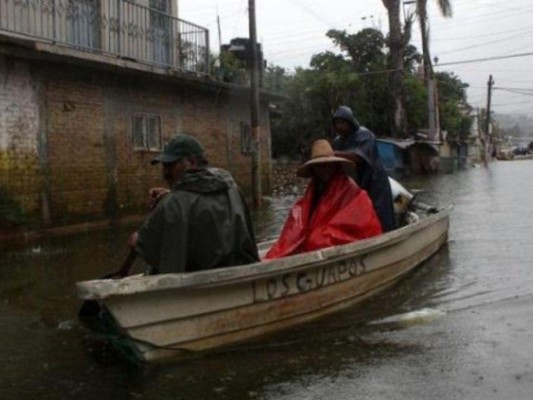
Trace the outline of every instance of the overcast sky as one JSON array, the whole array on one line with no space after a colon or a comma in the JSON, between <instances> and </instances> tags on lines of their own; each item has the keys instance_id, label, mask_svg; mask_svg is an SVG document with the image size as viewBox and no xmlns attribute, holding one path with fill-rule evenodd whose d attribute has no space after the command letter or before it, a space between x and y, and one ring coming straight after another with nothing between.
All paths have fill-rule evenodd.
<instances>
[{"instance_id":1,"label":"overcast sky","mask_svg":"<svg viewBox=\"0 0 533 400\"><path fill-rule=\"evenodd\" d=\"M501 113L520 113L529 114L533 107L533 26L530 22L533 18L533 0L451 0L454 14L452 18L445 18L440 15L435 0L428 0L431 31L431 55L438 57L437 71L453 71L464 81L469 84L468 97L470 104L476 107L486 107L488 78L491 73L495 82L495 89L492 100L492 110ZM269 63L292 69L298 66L308 67L311 56L322 51L335 50L330 41L325 35L328 29L346 30L350 33L354 33L365 27L373 27L388 33L387 14L381 0L256 0L257 35ZM220 17L222 43L228 43L231 38L248 36L247 0L178 0L180 18L196 23L209 29L211 47L214 52L218 47L217 12ZM419 30L413 33L412 43L421 51ZM501 59L497 58L523 54L531 52L531 55ZM465 61L469 63L449 65L444 64ZM478 61L486 58L495 58L489 61ZM405 5L405 12L413 6Z\"/></svg>"}]
</instances>

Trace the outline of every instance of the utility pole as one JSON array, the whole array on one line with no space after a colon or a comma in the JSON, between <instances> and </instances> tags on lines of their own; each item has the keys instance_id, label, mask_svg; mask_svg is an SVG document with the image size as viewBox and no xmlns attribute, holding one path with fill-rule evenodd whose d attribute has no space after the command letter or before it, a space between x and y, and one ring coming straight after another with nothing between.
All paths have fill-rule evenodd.
<instances>
[{"instance_id":1,"label":"utility pole","mask_svg":"<svg viewBox=\"0 0 533 400\"><path fill-rule=\"evenodd\" d=\"M479 139L480 145L480 149L478 149L478 153L479 159L484 161L484 153L481 152L484 151L484 141L483 130L481 120L481 111L479 107L476 110L476 132Z\"/></svg>"},{"instance_id":2,"label":"utility pole","mask_svg":"<svg viewBox=\"0 0 533 400\"><path fill-rule=\"evenodd\" d=\"M442 137L440 130L440 119L438 107L438 94L437 81L435 80L433 72L431 71L428 78L426 82L427 92L428 118L429 132L433 140L441 141Z\"/></svg>"},{"instance_id":3,"label":"utility pole","mask_svg":"<svg viewBox=\"0 0 533 400\"><path fill-rule=\"evenodd\" d=\"M435 137L440 141L438 142L443 142L442 132L440 128L440 120L439 105L438 90L437 79L433 80L434 90L434 104L433 102L435 109L435 125L437 130L438 136Z\"/></svg>"},{"instance_id":4,"label":"utility pole","mask_svg":"<svg viewBox=\"0 0 533 400\"><path fill-rule=\"evenodd\" d=\"M218 11L218 6L217 8L217 24L218 32L219 48L219 52L221 47L222 46L221 29L220 19Z\"/></svg>"},{"instance_id":5,"label":"utility pole","mask_svg":"<svg viewBox=\"0 0 533 400\"><path fill-rule=\"evenodd\" d=\"M416 3L420 27L422 44L423 64L424 77L427 93L428 128L429 132L430 140L440 140L440 132L437 99L437 90L434 72L433 70L429 47L429 23L427 15L425 2L417 2ZM423 6L421 9L418 7Z\"/></svg>"},{"instance_id":6,"label":"utility pole","mask_svg":"<svg viewBox=\"0 0 533 400\"><path fill-rule=\"evenodd\" d=\"M488 85L487 100L486 116L485 127L485 149L484 153L485 159L485 166L488 159L489 154L489 150L491 150L492 140L490 129L491 111L491 105L492 89L495 82L494 81L492 75L490 75L487 85Z\"/></svg>"},{"instance_id":7,"label":"utility pole","mask_svg":"<svg viewBox=\"0 0 533 400\"><path fill-rule=\"evenodd\" d=\"M252 189L253 204L255 208L261 207L261 181L260 158L261 149L260 142L259 113L259 92L258 83L259 85L257 40L256 29L255 0L249 0L249 33L252 51L252 60L250 68L251 76L251 128L254 146L251 159Z\"/></svg>"}]
</instances>

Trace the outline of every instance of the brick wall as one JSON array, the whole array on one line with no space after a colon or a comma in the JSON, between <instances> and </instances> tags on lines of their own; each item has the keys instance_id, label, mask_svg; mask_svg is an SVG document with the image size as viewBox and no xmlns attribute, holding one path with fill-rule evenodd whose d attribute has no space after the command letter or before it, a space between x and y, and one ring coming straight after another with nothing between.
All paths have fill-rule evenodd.
<instances>
[{"instance_id":1,"label":"brick wall","mask_svg":"<svg viewBox=\"0 0 533 400\"><path fill-rule=\"evenodd\" d=\"M33 215L38 211L40 182L38 148L39 111L37 100L37 92L28 63L17 61L0 56L0 228L15 225L24 222L25 216Z\"/></svg>"},{"instance_id":2,"label":"brick wall","mask_svg":"<svg viewBox=\"0 0 533 400\"><path fill-rule=\"evenodd\" d=\"M222 166L230 171L246 194L251 195L251 156L241 154L241 123L250 123L250 99L244 94L215 94L206 97L199 94L190 93L184 95L183 131L198 137L206 147L208 160L214 165ZM261 130L261 171L263 187L263 192L269 193L271 185L270 168L270 128L266 105L263 105L260 122Z\"/></svg>"},{"instance_id":3,"label":"brick wall","mask_svg":"<svg viewBox=\"0 0 533 400\"><path fill-rule=\"evenodd\" d=\"M45 84L44 92L46 107L46 128L50 185L50 209L53 222L64 223L99 214L102 207L102 199L106 197L107 190L105 156L105 150L103 145L104 129L103 121L104 115L103 88L90 82L90 78L80 74L76 77L47 75L45 71L39 71Z\"/></svg>"},{"instance_id":4,"label":"brick wall","mask_svg":"<svg viewBox=\"0 0 533 400\"><path fill-rule=\"evenodd\" d=\"M14 61L4 58L0 66L0 75L7 83L0 82L0 171L6 192L31 218L57 225L92 220L147 211L147 189L156 185L164 185L159 166L151 166L149 162L157 152L133 150L132 120L134 113L147 113L160 115L163 143L178 133L187 133L199 138L204 145L211 164L230 170L246 193L250 187L250 156L241 154L240 123L250 121L249 97L226 91L207 91L154 79L112 74L44 62ZM270 186L270 129L264 104L262 114L262 154L264 190L267 194Z\"/></svg>"}]
</instances>

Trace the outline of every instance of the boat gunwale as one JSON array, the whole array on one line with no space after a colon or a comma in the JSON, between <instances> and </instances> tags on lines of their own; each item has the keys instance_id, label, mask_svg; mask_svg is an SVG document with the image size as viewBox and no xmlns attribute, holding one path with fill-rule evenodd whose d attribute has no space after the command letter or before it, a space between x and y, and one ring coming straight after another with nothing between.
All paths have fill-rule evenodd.
<instances>
[{"instance_id":1,"label":"boat gunwale","mask_svg":"<svg viewBox=\"0 0 533 400\"><path fill-rule=\"evenodd\" d=\"M380 288L392 285L398 281L400 277L410 272L413 268L409 268L408 270L383 282L376 287L372 288L350 297L349 299L359 297L360 295L367 296L367 295L380 290ZM322 287L316 287L301 293L288 294L282 298L286 300L298 296L307 295L311 292L315 292L322 289ZM185 316L187 317L174 318L167 320L162 319L155 322L144 324L138 326L153 326L171 320L175 321L188 319L191 316ZM393 267L390 264L365 272L365 275L382 272L382 270ZM444 243L446 234L443 233L427 246L431 247L436 244ZM329 287L334 287L337 285L344 284L349 281L360 278L360 276L350 278L346 281L339 281L326 285ZM214 315L220 312L220 309L199 314L195 314L195 317L200 316L204 317L208 315ZM434 250L430 251L429 254L420 262L422 263L433 256L440 246L439 246ZM272 298L274 299L263 300L259 303L272 303L282 300L279 298ZM230 308L225 308L224 311L229 311L239 309L244 306L241 304ZM346 299L342 300L339 300L326 306L325 308L345 302ZM401 263L411 259L413 255L395 261L397 263ZM283 319L289 319L295 316L290 316Z\"/></svg>"},{"instance_id":2,"label":"boat gunwale","mask_svg":"<svg viewBox=\"0 0 533 400\"><path fill-rule=\"evenodd\" d=\"M229 331L216 333L183 341L179 341L169 342L164 344L154 343L148 340L136 337L131 332L127 334L127 340L131 342L131 346L143 354L139 357L144 361L152 362L159 361L157 357L154 359L146 355L155 352L169 352L161 359L170 358L182 358L191 356L191 354L198 355L208 351L213 351L213 347L202 347L202 343L218 338L225 337L243 331L243 329L233 329ZM409 269L387 280L383 281L377 286L342 299L329 303L321 308L327 315L334 313L358 303L398 283L401 277L412 271L412 268ZM295 325L311 321L321 317L313 312L314 311L307 311L277 319L264 323L249 325L244 330L254 330L267 327L274 327L285 321L291 321L297 318L298 322L293 325ZM446 240L447 233L443 231L440 236L432 242L429 247L434 247L420 263L424 262L432 257ZM238 343L245 342L249 338L244 338L234 342L214 347L230 347ZM256 335L251 335L250 338L265 335L277 331L277 329L273 328L266 332ZM148 349L143 350L139 350L139 346L143 347L148 345ZM156 325L158 324L148 324L142 326ZM211 313L200 315L203 317ZM281 299L275 299L271 301L278 301ZM375 270L371 272L376 272L380 270ZM280 329L286 329L286 327Z\"/></svg>"},{"instance_id":3,"label":"boat gunwale","mask_svg":"<svg viewBox=\"0 0 533 400\"><path fill-rule=\"evenodd\" d=\"M149 276L137 275L117 280L112 279L83 281L76 284L79 299L94 299L101 300L113 296L129 295L160 290L185 289L196 289L267 278L285 273L308 268L318 263L329 262L333 259L341 260L350 257L356 256L369 251L373 252L402 240L423 229L449 216L454 205L450 205L446 208L417 222L384 234L344 245L336 246L273 260L261 261L251 264L187 273L173 273Z\"/></svg>"}]
</instances>

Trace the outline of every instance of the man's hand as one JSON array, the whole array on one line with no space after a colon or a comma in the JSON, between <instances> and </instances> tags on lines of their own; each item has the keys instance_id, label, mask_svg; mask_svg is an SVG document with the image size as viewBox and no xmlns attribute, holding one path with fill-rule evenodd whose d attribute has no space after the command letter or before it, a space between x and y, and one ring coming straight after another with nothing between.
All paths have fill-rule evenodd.
<instances>
[{"instance_id":1,"label":"man's hand","mask_svg":"<svg viewBox=\"0 0 533 400\"><path fill-rule=\"evenodd\" d=\"M163 197L170 192L170 190L166 188L160 187L157 187L149 189L150 207L153 210L161 199Z\"/></svg>"},{"instance_id":2,"label":"man's hand","mask_svg":"<svg viewBox=\"0 0 533 400\"><path fill-rule=\"evenodd\" d=\"M129 237L127 241L127 245L131 250L135 249L138 239L138 233L139 232L135 231Z\"/></svg>"}]
</instances>

